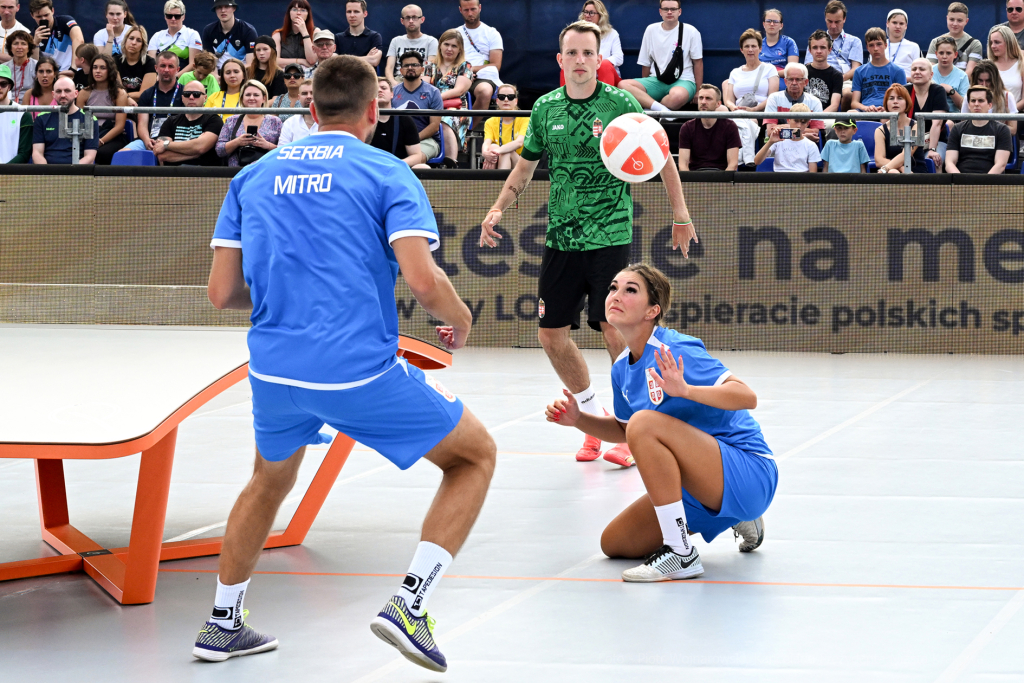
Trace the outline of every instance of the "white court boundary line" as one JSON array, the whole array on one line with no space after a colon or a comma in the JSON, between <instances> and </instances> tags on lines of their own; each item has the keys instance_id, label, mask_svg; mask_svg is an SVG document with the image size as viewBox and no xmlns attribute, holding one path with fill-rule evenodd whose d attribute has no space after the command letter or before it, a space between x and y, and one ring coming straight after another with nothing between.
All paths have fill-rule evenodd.
<instances>
[{"instance_id":1,"label":"white court boundary line","mask_svg":"<svg viewBox=\"0 0 1024 683\"><path fill-rule=\"evenodd\" d=\"M956 679L1024 605L1024 590L1021 590L1010 600L936 680L936 683L950 683Z\"/></svg>"},{"instance_id":2,"label":"white court boundary line","mask_svg":"<svg viewBox=\"0 0 1024 683\"><path fill-rule=\"evenodd\" d=\"M781 462L799 453L878 411L879 410L930 383L933 378L929 378L882 401L841 423L823 432L809 440L775 458L776 463Z\"/></svg>"},{"instance_id":3,"label":"white court boundary line","mask_svg":"<svg viewBox=\"0 0 1024 683\"><path fill-rule=\"evenodd\" d=\"M538 594L561 583L560 581L549 579L538 583L533 586L518 593L505 601L447 632L435 639L439 645L446 645L460 636L472 630ZM370 683L377 681L409 662L403 656L399 657L385 665L357 679L352 683ZM572 573L588 567L595 562L604 558L604 554L596 554L557 574L555 578L562 578Z\"/></svg>"}]
</instances>

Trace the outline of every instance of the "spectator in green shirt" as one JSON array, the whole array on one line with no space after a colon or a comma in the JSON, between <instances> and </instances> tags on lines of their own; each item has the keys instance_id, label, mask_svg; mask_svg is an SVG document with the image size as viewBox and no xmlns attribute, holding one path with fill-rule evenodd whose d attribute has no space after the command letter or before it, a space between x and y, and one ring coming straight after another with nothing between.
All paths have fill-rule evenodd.
<instances>
[{"instance_id":1,"label":"spectator in green shirt","mask_svg":"<svg viewBox=\"0 0 1024 683\"><path fill-rule=\"evenodd\" d=\"M178 78L178 82L183 85L196 80L200 81L205 87L208 95L221 91L220 84L215 72L217 59L215 55L209 52L201 52L195 55L193 63L193 70L184 73Z\"/></svg>"}]
</instances>

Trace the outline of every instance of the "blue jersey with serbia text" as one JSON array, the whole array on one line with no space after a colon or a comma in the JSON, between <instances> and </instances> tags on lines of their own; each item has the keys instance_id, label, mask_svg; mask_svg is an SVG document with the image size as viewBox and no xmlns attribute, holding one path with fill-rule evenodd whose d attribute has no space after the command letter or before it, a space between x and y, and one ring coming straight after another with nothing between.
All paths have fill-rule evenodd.
<instances>
[{"instance_id":1,"label":"blue jersey with serbia text","mask_svg":"<svg viewBox=\"0 0 1024 683\"><path fill-rule=\"evenodd\" d=\"M751 453L773 457L759 426L747 410L730 411L712 407L686 399L665 395L650 378L650 371L658 372L655 351L665 344L677 359L682 356L684 380L692 386L717 386L733 375L720 361L710 356L701 340L666 328L656 327L646 346L642 356L636 363L630 363L630 351L626 349L613 364L612 377L615 418L624 423L637 411L654 410L674 417L732 446Z\"/></svg>"},{"instance_id":2,"label":"blue jersey with serbia text","mask_svg":"<svg viewBox=\"0 0 1024 683\"><path fill-rule=\"evenodd\" d=\"M396 363L398 324L394 290L399 267L391 243L409 235L427 237L432 249L439 245L436 221L422 185L403 161L341 132L320 132L280 147L244 169L233 178L218 219L211 246L241 248L244 279L250 288L253 308L248 336L251 374L261 380L314 389L342 389L366 383Z\"/></svg>"}]
</instances>

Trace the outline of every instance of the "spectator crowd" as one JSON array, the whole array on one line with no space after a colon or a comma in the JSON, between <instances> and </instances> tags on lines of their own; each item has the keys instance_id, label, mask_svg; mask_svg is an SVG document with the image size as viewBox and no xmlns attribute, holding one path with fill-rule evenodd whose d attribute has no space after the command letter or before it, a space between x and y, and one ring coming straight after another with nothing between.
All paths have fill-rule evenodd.
<instances>
[{"instance_id":1,"label":"spectator crowd","mask_svg":"<svg viewBox=\"0 0 1024 683\"><path fill-rule=\"evenodd\" d=\"M405 5L398 18L404 31L385 45L381 34L366 25L370 15L366 0L344 2L346 28L338 33L316 25L310 0L288 0L279 28L264 36L240 16L238 0L212 0L214 19L200 28L189 28L183 0L167 0L162 7L166 26L151 35L135 18L126 0L106 0L101 28L88 41L74 16L57 13L53 0L28 0L33 29L17 21L20 0L0 0L0 103L64 107L94 133L81 146L79 163L109 164L119 151L150 153L162 165L246 166L277 147L317 131L310 114L275 115L259 111L266 108L307 108L312 98L312 77L320 63L338 54L358 56L379 71L378 103L381 108L473 111L473 115L382 116L372 144L414 165L457 167L473 136L480 138L480 159L484 168L515 167L526 135L527 119L500 114L519 109L519 88L501 79L505 51L501 33L483 21L481 0L457 0L463 23L433 36L423 30L431 26L419 5ZM957 1L946 7L947 32L917 44L908 37L909 17L903 9L892 9L861 37L845 32L848 10L842 0L829 0L823 10L824 25L805 38L786 36L782 10L762 11L760 29L748 28L738 38L741 62L720 85L705 82L702 33L684 20L681 0L656 0L659 21L646 26L636 61L641 77L622 79L623 47L603 0L584 0L577 19L594 22L601 34L599 80L630 93L647 110L669 112L682 110L763 112L763 120L692 118L679 128L679 169L685 171L767 168L780 172L900 173L904 168L904 146L890 144L889 124L850 120L842 112L888 112L898 115L900 129L922 127L923 144L912 146L911 170L1002 174L1017 159L1020 129L1015 121L975 120L959 122L919 119L918 114L935 112L1010 113L1024 112L1024 0L1006 0L1006 21L975 37L968 32L969 8ZM71 141L58 135L59 113L0 112L0 163L71 163ZM97 106L132 106L242 108L245 114L89 113ZM787 111L822 115L811 119L785 119Z\"/></svg>"}]
</instances>

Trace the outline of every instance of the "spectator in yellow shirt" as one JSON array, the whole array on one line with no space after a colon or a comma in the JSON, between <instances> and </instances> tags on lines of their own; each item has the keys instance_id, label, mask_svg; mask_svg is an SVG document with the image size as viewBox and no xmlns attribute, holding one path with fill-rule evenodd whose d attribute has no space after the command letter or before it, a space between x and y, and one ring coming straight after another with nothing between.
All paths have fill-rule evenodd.
<instances>
[{"instance_id":1,"label":"spectator in yellow shirt","mask_svg":"<svg viewBox=\"0 0 1024 683\"><path fill-rule=\"evenodd\" d=\"M483 169L513 169L518 163L529 122L529 117L490 117L485 123L484 140L482 149ZM518 92L516 86L511 84L504 84L498 88L496 97L498 110L518 110Z\"/></svg>"}]
</instances>

